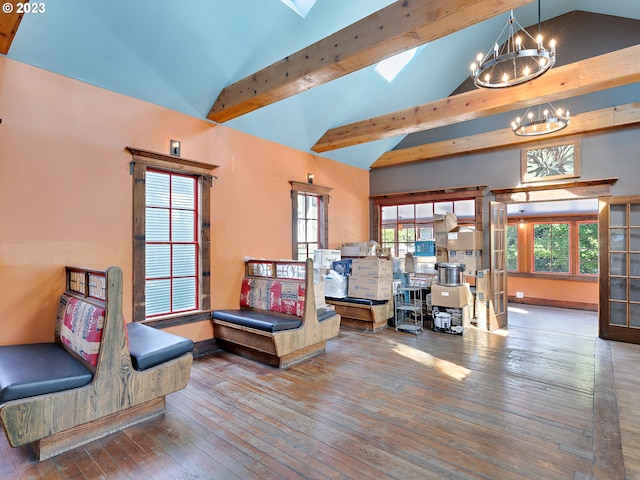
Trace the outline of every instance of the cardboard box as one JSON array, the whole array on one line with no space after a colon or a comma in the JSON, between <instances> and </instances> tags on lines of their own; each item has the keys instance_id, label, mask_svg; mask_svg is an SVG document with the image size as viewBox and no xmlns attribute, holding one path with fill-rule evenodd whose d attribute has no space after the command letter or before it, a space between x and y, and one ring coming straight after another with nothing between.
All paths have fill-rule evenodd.
<instances>
[{"instance_id":1,"label":"cardboard box","mask_svg":"<svg viewBox=\"0 0 640 480\"><path fill-rule=\"evenodd\" d=\"M371 255L371 249L368 242L344 242L340 248L342 256L346 257L355 256L353 257Z\"/></svg>"},{"instance_id":2,"label":"cardboard box","mask_svg":"<svg viewBox=\"0 0 640 480\"><path fill-rule=\"evenodd\" d=\"M436 250L436 263L448 263L448 250L445 248L437 247Z\"/></svg>"},{"instance_id":3,"label":"cardboard box","mask_svg":"<svg viewBox=\"0 0 640 480\"><path fill-rule=\"evenodd\" d=\"M459 227L449 232L448 231L447 247L449 251L454 250L483 250L483 232L469 227Z\"/></svg>"},{"instance_id":4,"label":"cardboard box","mask_svg":"<svg viewBox=\"0 0 640 480\"><path fill-rule=\"evenodd\" d=\"M341 260L341 250L319 249L314 252L314 267L322 269L328 269L332 268L333 262Z\"/></svg>"},{"instance_id":5,"label":"cardboard box","mask_svg":"<svg viewBox=\"0 0 640 480\"><path fill-rule=\"evenodd\" d=\"M348 285L348 297L361 298L373 300L387 300L391 298L392 294L393 282L392 277L385 277L361 276L352 274L349 278Z\"/></svg>"},{"instance_id":6,"label":"cardboard box","mask_svg":"<svg viewBox=\"0 0 640 480\"><path fill-rule=\"evenodd\" d=\"M489 269L485 269L481 270L478 270L476 274L476 296L478 300L485 301L489 300L488 296L491 294L491 278Z\"/></svg>"},{"instance_id":7,"label":"cardboard box","mask_svg":"<svg viewBox=\"0 0 640 480\"><path fill-rule=\"evenodd\" d=\"M450 263L459 263L465 265L464 275L472 277L476 276L478 270L482 268L482 264L483 260L482 255L482 250L449 250L448 254Z\"/></svg>"},{"instance_id":8,"label":"cardboard box","mask_svg":"<svg viewBox=\"0 0 640 480\"><path fill-rule=\"evenodd\" d=\"M383 277L389 280L393 277L393 268L391 260L372 256L353 259L351 268L351 272L353 276Z\"/></svg>"},{"instance_id":9,"label":"cardboard box","mask_svg":"<svg viewBox=\"0 0 640 480\"><path fill-rule=\"evenodd\" d=\"M459 286L445 286L434 283L431 286L431 301L433 306L457 308L461 308L465 305L469 305L474 299L468 284L464 284Z\"/></svg>"},{"instance_id":10,"label":"cardboard box","mask_svg":"<svg viewBox=\"0 0 640 480\"><path fill-rule=\"evenodd\" d=\"M447 247L448 237L448 232L435 232L434 234L436 247L440 247L445 248Z\"/></svg>"},{"instance_id":11,"label":"cardboard box","mask_svg":"<svg viewBox=\"0 0 640 480\"><path fill-rule=\"evenodd\" d=\"M488 322L488 316L489 302L481 300L476 296L475 305L475 323L477 328L483 330L488 330L489 325Z\"/></svg>"},{"instance_id":12,"label":"cardboard box","mask_svg":"<svg viewBox=\"0 0 640 480\"><path fill-rule=\"evenodd\" d=\"M448 212L445 214L434 214L434 233L443 232L448 232L452 230L457 227L457 216L453 213Z\"/></svg>"}]
</instances>

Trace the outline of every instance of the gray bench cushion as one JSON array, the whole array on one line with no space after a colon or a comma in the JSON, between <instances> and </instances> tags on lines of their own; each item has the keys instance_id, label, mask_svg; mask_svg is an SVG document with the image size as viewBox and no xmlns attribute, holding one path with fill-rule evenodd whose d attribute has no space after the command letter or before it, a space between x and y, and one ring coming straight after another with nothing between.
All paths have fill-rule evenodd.
<instances>
[{"instance_id":1,"label":"gray bench cushion","mask_svg":"<svg viewBox=\"0 0 640 480\"><path fill-rule=\"evenodd\" d=\"M194 345L192 340L176 335L136 322L132 322L127 324L130 352L133 367L137 370L144 370L162 363L182 355L193 351Z\"/></svg>"},{"instance_id":2,"label":"gray bench cushion","mask_svg":"<svg viewBox=\"0 0 640 480\"><path fill-rule=\"evenodd\" d=\"M251 310L217 310L213 312L212 318L223 321L272 333L279 331L293 329L300 327L303 323L299 317L293 316L289 318Z\"/></svg>"},{"instance_id":3,"label":"gray bench cushion","mask_svg":"<svg viewBox=\"0 0 640 480\"><path fill-rule=\"evenodd\" d=\"M61 391L88 385L93 377L92 372L73 357L58 344L54 343L40 343L35 344L0 346L0 404L12 400Z\"/></svg>"}]
</instances>

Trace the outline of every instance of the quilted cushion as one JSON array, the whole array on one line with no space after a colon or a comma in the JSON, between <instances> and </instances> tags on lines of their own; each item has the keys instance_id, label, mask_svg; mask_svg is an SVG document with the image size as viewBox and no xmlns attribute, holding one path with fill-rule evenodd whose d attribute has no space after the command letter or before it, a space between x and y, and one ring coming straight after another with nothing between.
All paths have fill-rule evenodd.
<instances>
[{"instance_id":1,"label":"quilted cushion","mask_svg":"<svg viewBox=\"0 0 640 480\"><path fill-rule=\"evenodd\" d=\"M284 280L265 278L244 277L241 286L240 307L268 311L276 313L282 313L302 317L304 314L305 290L304 282L297 280Z\"/></svg>"},{"instance_id":2,"label":"quilted cushion","mask_svg":"<svg viewBox=\"0 0 640 480\"><path fill-rule=\"evenodd\" d=\"M127 328L129 339L131 360L134 368L138 370L143 370L167 361L189 352L193 351L194 345L192 340L176 335L136 322L127 323Z\"/></svg>"},{"instance_id":3,"label":"quilted cushion","mask_svg":"<svg viewBox=\"0 0 640 480\"><path fill-rule=\"evenodd\" d=\"M103 329L105 313L104 309L63 293L59 305L56 326L56 337L68 348L72 350L92 365L96 367Z\"/></svg>"},{"instance_id":4,"label":"quilted cushion","mask_svg":"<svg viewBox=\"0 0 640 480\"><path fill-rule=\"evenodd\" d=\"M212 318L225 321L236 324L272 333L279 331L298 328L302 325L302 321L294 316L278 316L250 310L217 310L213 312Z\"/></svg>"},{"instance_id":5,"label":"quilted cushion","mask_svg":"<svg viewBox=\"0 0 640 480\"><path fill-rule=\"evenodd\" d=\"M92 372L74 358L57 343L39 343L37 344L0 346L0 404L11 400L66 390L87 385L93 378Z\"/></svg>"}]
</instances>

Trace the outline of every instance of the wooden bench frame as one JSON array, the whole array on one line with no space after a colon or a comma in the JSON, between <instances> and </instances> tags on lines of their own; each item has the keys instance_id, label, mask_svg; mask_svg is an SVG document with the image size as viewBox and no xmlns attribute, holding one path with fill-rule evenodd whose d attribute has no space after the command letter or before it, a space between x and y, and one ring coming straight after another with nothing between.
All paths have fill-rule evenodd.
<instances>
[{"instance_id":1,"label":"wooden bench frame","mask_svg":"<svg viewBox=\"0 0 640 480\"><path fill-rule=\"evenodd\" d=\"M43 460L114 432L120 429L165 413L165 395L186 387L194 357L188 353L141 372L133 368L128 347L122 309L122 270L118 267L111 267L104 272L67 267L67 293L81 299L105 308L104 324L100 348L93 378L89 385L64 391L9 401L0 406L0 419L10 444L14 447L31 444L37 460ZM84 293L71 286L73 272L82 272L84 276ZM103 300L90 291L97 285L103 285L104 292Z\"/></svg>"},{"instance_id":2,"label":"wooden bench frame","mask_svg":"<svg viewBox=\"0 0 640 480\"><path fill-rule=\"evenodd\" d=\"M364 330L373 332L377 332L388 327L388 320L394 318L394 303L392 298L383 304L361 304L344 301L337 299L327 299L327 303L334 306L335 310L341 315L341 326L343 327Z\"/></svg>"},{"instance_id":3,"label":"wooden bench frame","mask_svg":"<svg viewBox=\"0 0 640 480\"><path fill-rule=\"evenodd\" d=\"M298 328L274 332L268 332L213 318L214 336L223 349L283 369L324 352L326 348L326 340L338 336L340 327L340 315L337 314L320 322L318 319L315 301L313 262L310 258L305 261L248 260L245 264L245 275L262 278L267 277L286 279L305 279L305 296L304 315L301 319L303 324ZM277 272L287 270L291 276L282 276ZM264 266L270 272L258 272L259 267ZM276 316L281 314L260 310L255 310ZM304 268L304 277L299 274Z\"/></svg>"}]
</instances>

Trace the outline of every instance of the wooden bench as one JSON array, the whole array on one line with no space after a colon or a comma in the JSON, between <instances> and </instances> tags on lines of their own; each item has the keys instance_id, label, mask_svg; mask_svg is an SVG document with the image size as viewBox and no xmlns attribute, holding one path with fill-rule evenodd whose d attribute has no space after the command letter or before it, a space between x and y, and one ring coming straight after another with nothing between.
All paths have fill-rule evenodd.
<instances>
[{"instance_id":1,"label":"wooden bench","mask_svg":"<svg viewBox=\"0 0 640 480\"><path fill-rule=\"evenodd\" d=\"M215 337L222 349L281 368L285 368L324 352L327 340L339 334L340 316L330 308L316 309L314 284L313 261L309 259L305 262L295 261L251 260L245 261L245 276L242 282L239 310L214 310L212 317Z\"/></svg>"},{"instance_id":2,"label":"wooden bench","mask_svg":"<svg viewBox=\"0 0 640 480\"><path fill-rule=\"evenodd\" d=\"M341 317L341 326L349 328L358 329L375 332L384 329L388 327L388 320L394 317L394 305L393 300L381 301L377 301L348 297L342 298L327 298L326 301L329 305L333 305L336 311Z\"/></svg>"},{"instance_id":3,"label":"wooden bench","mask_svg":"<svg viewBox=\"0 0 640 480\"><path fill-rule=\"evenodd\" d=\"M113 266L105 272L67 267L66 291L61 297L56 324L55 343L0 346L0 420L10 444L14 447L30 444L37 460L48 458L165 412L165 395L186 387L188 382L193 359L193 341L137 323L125 325L122 310L122 270Z\"/></svg>"}]
</instances>

